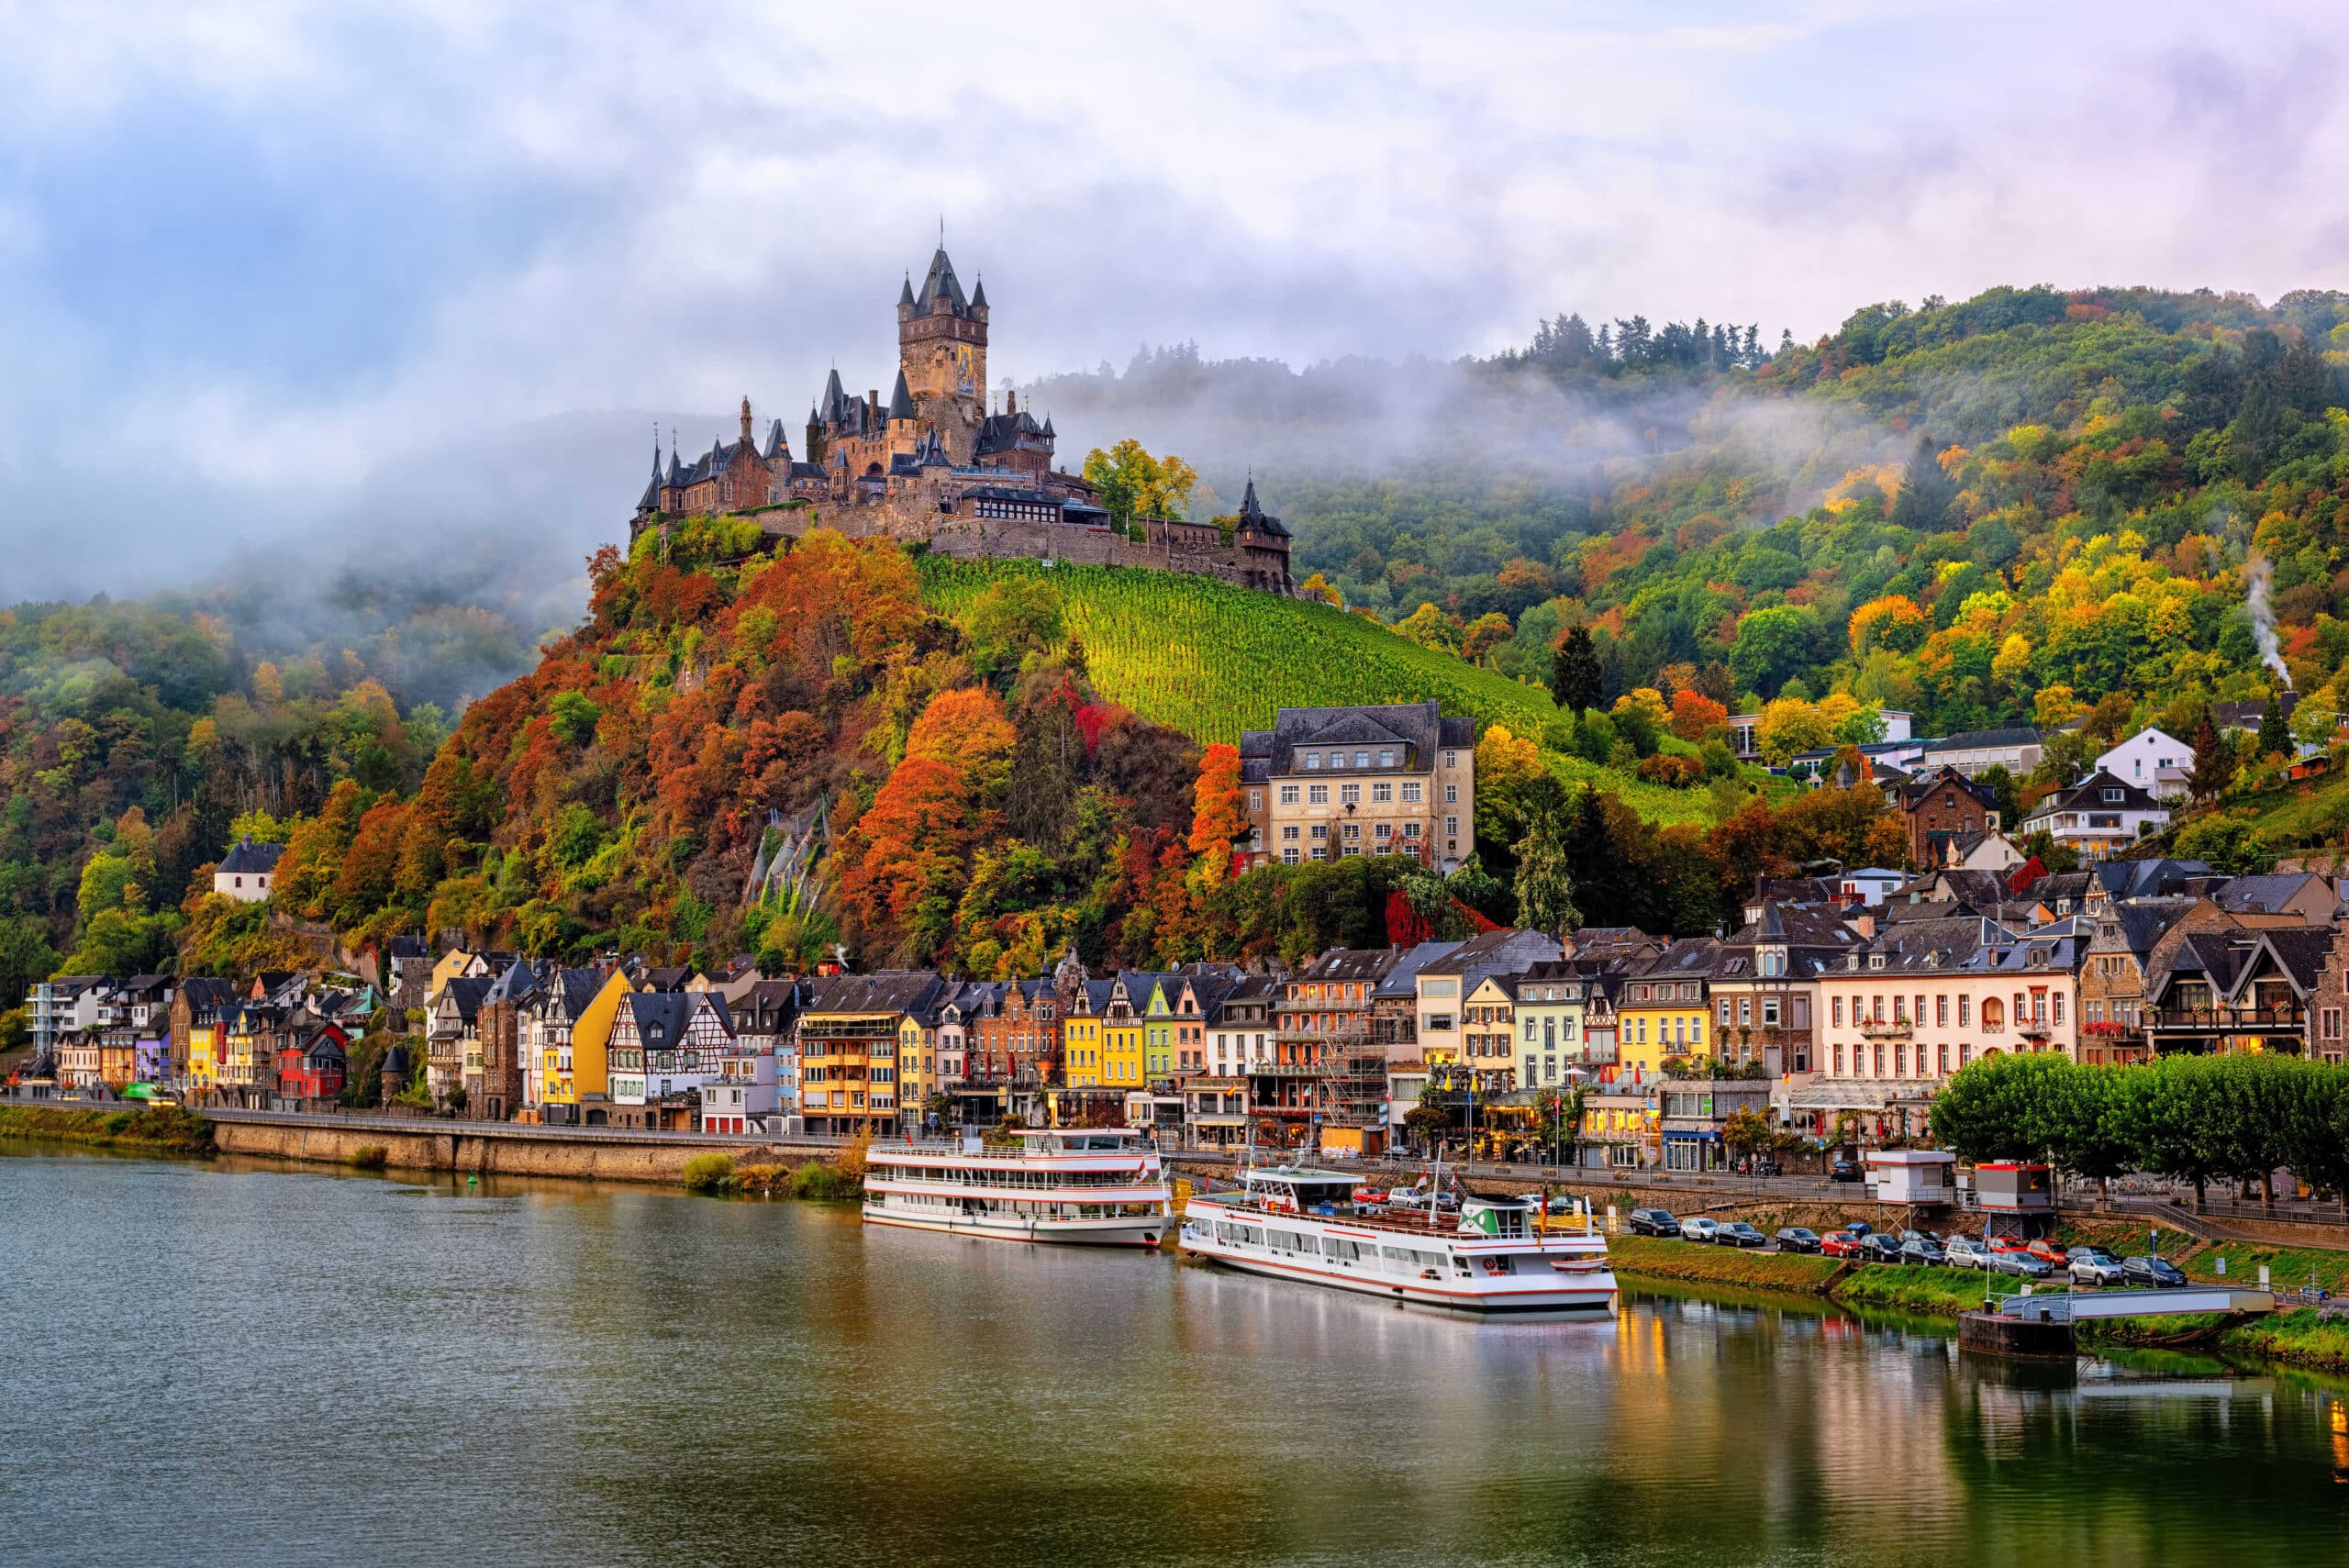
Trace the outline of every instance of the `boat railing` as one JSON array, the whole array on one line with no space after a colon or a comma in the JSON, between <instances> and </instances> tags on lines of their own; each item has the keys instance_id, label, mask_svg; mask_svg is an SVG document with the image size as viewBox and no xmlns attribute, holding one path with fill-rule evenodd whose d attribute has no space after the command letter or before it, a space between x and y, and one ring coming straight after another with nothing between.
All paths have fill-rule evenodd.
<instances>
[{"instance_id":1,"label":"boat railing","mask_svg":"<svg viewBox=\"0 0 2349 1568\"><path fill-rule=\"evenodd\" d=\"M868 1154L886 1153L992 1158L1065 1158L1118 1154L1153 1154L1157 1151L1143 1143L1126 1144L1114 1149L1065 1149L1044 1146L1039 1140L987 1140L974 1150L962 1140L894 1138L874 1140L868 1147Z\"/></svg>"},{"instance_id":2,"label":"boat railing","mask_svg":"<svg viewBox=\"0 0 2349 1568\"><path fill-rule=\"evenodd\" d=\"M1521 1236L1496 1237L1478 1229L1459 1229L1457 1211L1442 1212L1432 1223L1423 1216L1407 1217L1390 1212L1374 1216L1353 1212L1326 1215L1311 1210L1270 1208L1236 1192L1195 1193L1193 1199L1212 1201L1250 1217L1267 1220L1307 1219L1359 1226L1422 1239L1541 1240L1554 1237L1575 1240L1605 1236L1603 1226L1580 1215L1554 1217L1542 1227L1529 1226Z\"/></svg>"}]
</instances>

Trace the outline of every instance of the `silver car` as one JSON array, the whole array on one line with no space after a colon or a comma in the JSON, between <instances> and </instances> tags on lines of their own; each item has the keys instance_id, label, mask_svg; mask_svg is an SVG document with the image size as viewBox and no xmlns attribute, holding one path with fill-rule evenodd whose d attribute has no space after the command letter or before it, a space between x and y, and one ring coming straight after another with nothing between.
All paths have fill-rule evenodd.
<instances>
[{"instance_id":1,"label":"silver car","mask_svg":"<svg viewBox=\"0 0 2349 1568\"><path fill-rule=\"evenodd\" d=\"M1967 1235L1950 1238L1944 1248L1948 1265L1954 1268L1971 1268L1985 1269L1988 1268L1989 1250L1979 1240Z\"/></svg>"},{"instance_id":2,"label":"silver car","mask_svg":"<svg viewBox=\"0 0 2349 1568\"><path fill-rule=\"evenodd\" d=\"M1693 1241L1712 1242L1720 1227L1717 1219L1702 1217L1693 1217L1680 1221L1680 1230L1684 1239Z\"/></svg>"},{"instance_id":3,"label":"silver car","mask_svg":"<svg viewBox=\"0 0 2349 1568\"><path fill-rule=\"evenodd\" d=\"M2008 1274L2036 1281L2049 1278L2054 1271L2048 1262L2025 1251L1989 1252L1987 1267L1992 1273Z\"/></svg>"},{"instance_id":4,"label":"silver car","mask_svg":"<svg viewBox=\"0 0 2349 1568\"><path fill-rule=\"evenodd\" d=\"M2067 1273L2074 1284L2117 1285L2126 1283L2124 1264L2102 1247L2074 1247L2067 1251Z\"/></svg>"}]
</instances>

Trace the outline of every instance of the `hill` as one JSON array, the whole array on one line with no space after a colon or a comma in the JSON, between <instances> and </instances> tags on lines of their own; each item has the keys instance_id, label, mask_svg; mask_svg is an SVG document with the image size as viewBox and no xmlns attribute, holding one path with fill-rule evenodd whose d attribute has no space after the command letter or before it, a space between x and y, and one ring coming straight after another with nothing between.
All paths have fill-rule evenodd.
<instances>
[{"instance_id":1,"label":"hill","mask_svg":"<svg viewBox=\"0 0 2349 1568\"><path fill-rule=\"evenodd\" d=\"M1408 640L1375 620L1321 603L1275 596L1208 578L1119 568L924 556L918 563L925 603L948 618L963 618L992 584L1010 580L1048 583L1057 595L1067 631L1081 646L1090 679L1101 695L1201 743L1237 742L1242 730L1271 728L1278 708L1415 702L1435 697L1447 714L1469 716L1537 741L1560 715L1548 690ZM1661 823L1705 820L1709 796L1639 782L1625 773L1552 752L1545 762L1563 782L1613 790L1643 817Z\"/></svg>"}]
</instances>

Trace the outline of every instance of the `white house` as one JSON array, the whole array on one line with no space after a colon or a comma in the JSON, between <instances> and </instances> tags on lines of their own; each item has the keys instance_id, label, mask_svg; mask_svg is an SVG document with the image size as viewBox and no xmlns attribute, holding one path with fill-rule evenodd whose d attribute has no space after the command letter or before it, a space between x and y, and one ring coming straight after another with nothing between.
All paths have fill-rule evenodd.
<instances>
[{"instance_id":1,"label":"white house","mask_svg":"<svg viewBox=\"0 0 2349 1568\"><path fill-rule=\"evenodd\" d=\"M1943 869L2003 872L2023 864L2028 857L2002 833L1992 830L1954 835L1943 841L1941 864Z\"/></svg>"},{"instance_id":2,"label":"white house","mask_svg":"<svg viewBox=\"0 0 2349 1568\"><path fill-rule=\"evenodd\" d=\"M257 844L249 838L241 840L215 868L214 891L242 902L258 902L269 898L275 870L284 847L276 844Z\"/></svg>"},{"instance_id":3,"label":"white house","mask_svg":"<svg viewBox=\"0 0 2349 1568\"><path fill-rule=\"evenodd\" d=\"M737 1051L721 1056L719 1076L700 1085L700 1126L703 1132L721 1134L758 1133L766 1128L766 1119L781 1110L775 1056L770 1051Z\"/></svg>"},{"instance_id":4,"label":"white house","mask_svg":"<svg viewBox=\"0 0 2349 1568\"><path fill-rule=\"evenodd\" d=\"M2101 769L2078 784L2049 795L2021 827L2024 836L2044 829L2058 843L2076 848L2093 858L2101 858L2134 844L2142 836L2167 825L2171 814L2149 792Z\"/></svg>"},{"instance_id":5,"label":"white house","mask_svg":"<svg viewBox=\"0 0 2349 1568\"><path fill-rule=\"evenodd\" d=\"M2192 764L2192 746L2150 726L2096 758L2095 771L2109 773L2146 792L2159 801L2186 795Z\"/></svg>"},{"instance_id":6,"label":"white house","mask_svg":"<svg viewBox=\"0 0 2349 1568\"><path fill-rule=\"evenodd\" d=\"M1883 868L1865 868L1842 873L1838 877L1838 896L1847 902L1855 902L1864 906L1872 907L1881 905L1891 891L1908 880L1905 873Z\"/></svg>"},{"instance_id":7,"label":"white house","mask_svg":"<svg viewBox=\"0 0 2349 1568\"><path fill-rule=\"evenodd\" d=\"M1878 1201L1894 1204L1946 1204L1954 1181L1955 1155L1946 1151L1906 1150L1870 1150L1864 1154L1865 1180Z\"/></svg>"}]
</instances>

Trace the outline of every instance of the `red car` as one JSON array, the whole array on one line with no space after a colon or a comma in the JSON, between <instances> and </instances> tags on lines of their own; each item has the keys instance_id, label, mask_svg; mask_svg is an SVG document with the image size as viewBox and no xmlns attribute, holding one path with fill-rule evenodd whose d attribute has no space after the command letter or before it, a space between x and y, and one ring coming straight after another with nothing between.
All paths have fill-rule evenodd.
<instances>
[{"instance_id":1,"label":"red car","mask_svg":"<svg viewBox=\"0 0 2349 1568\"><path fill-rule=\"evenodd\" d=\"M1837 1231L1826 1234L1820 1239L1820 1251L1822 1255L1833 1257L1855 1257L1860 1254L1861 1238L1851 1231Z\"/></svg>"},{"instance_id":2,"label":"red car","mask_svg":"<svg viewBox=\"0 0 2349 1568\"><path fill-rule=\"evenodd\" d=\"M2059 1270L2068 1269L2070 1260L2067 1250L2058 1246L2050 1240L2041 1239L2031 1241L2024 1250L2028 1254L2049 1263L2051 1267Z\"/></svg>"},{"instance_id":3,"label":"red car","mask_svg":"<svg viewBox=\"0 0 2349 1568\"><path fill-rule=\"evenodd\" d=\"M1994 1253L2029 1252L2030 1245L2021 1239L2010 1236L1994 1236L1987 1240L1987 1250Z\"/></svg>"}]
</instances>

